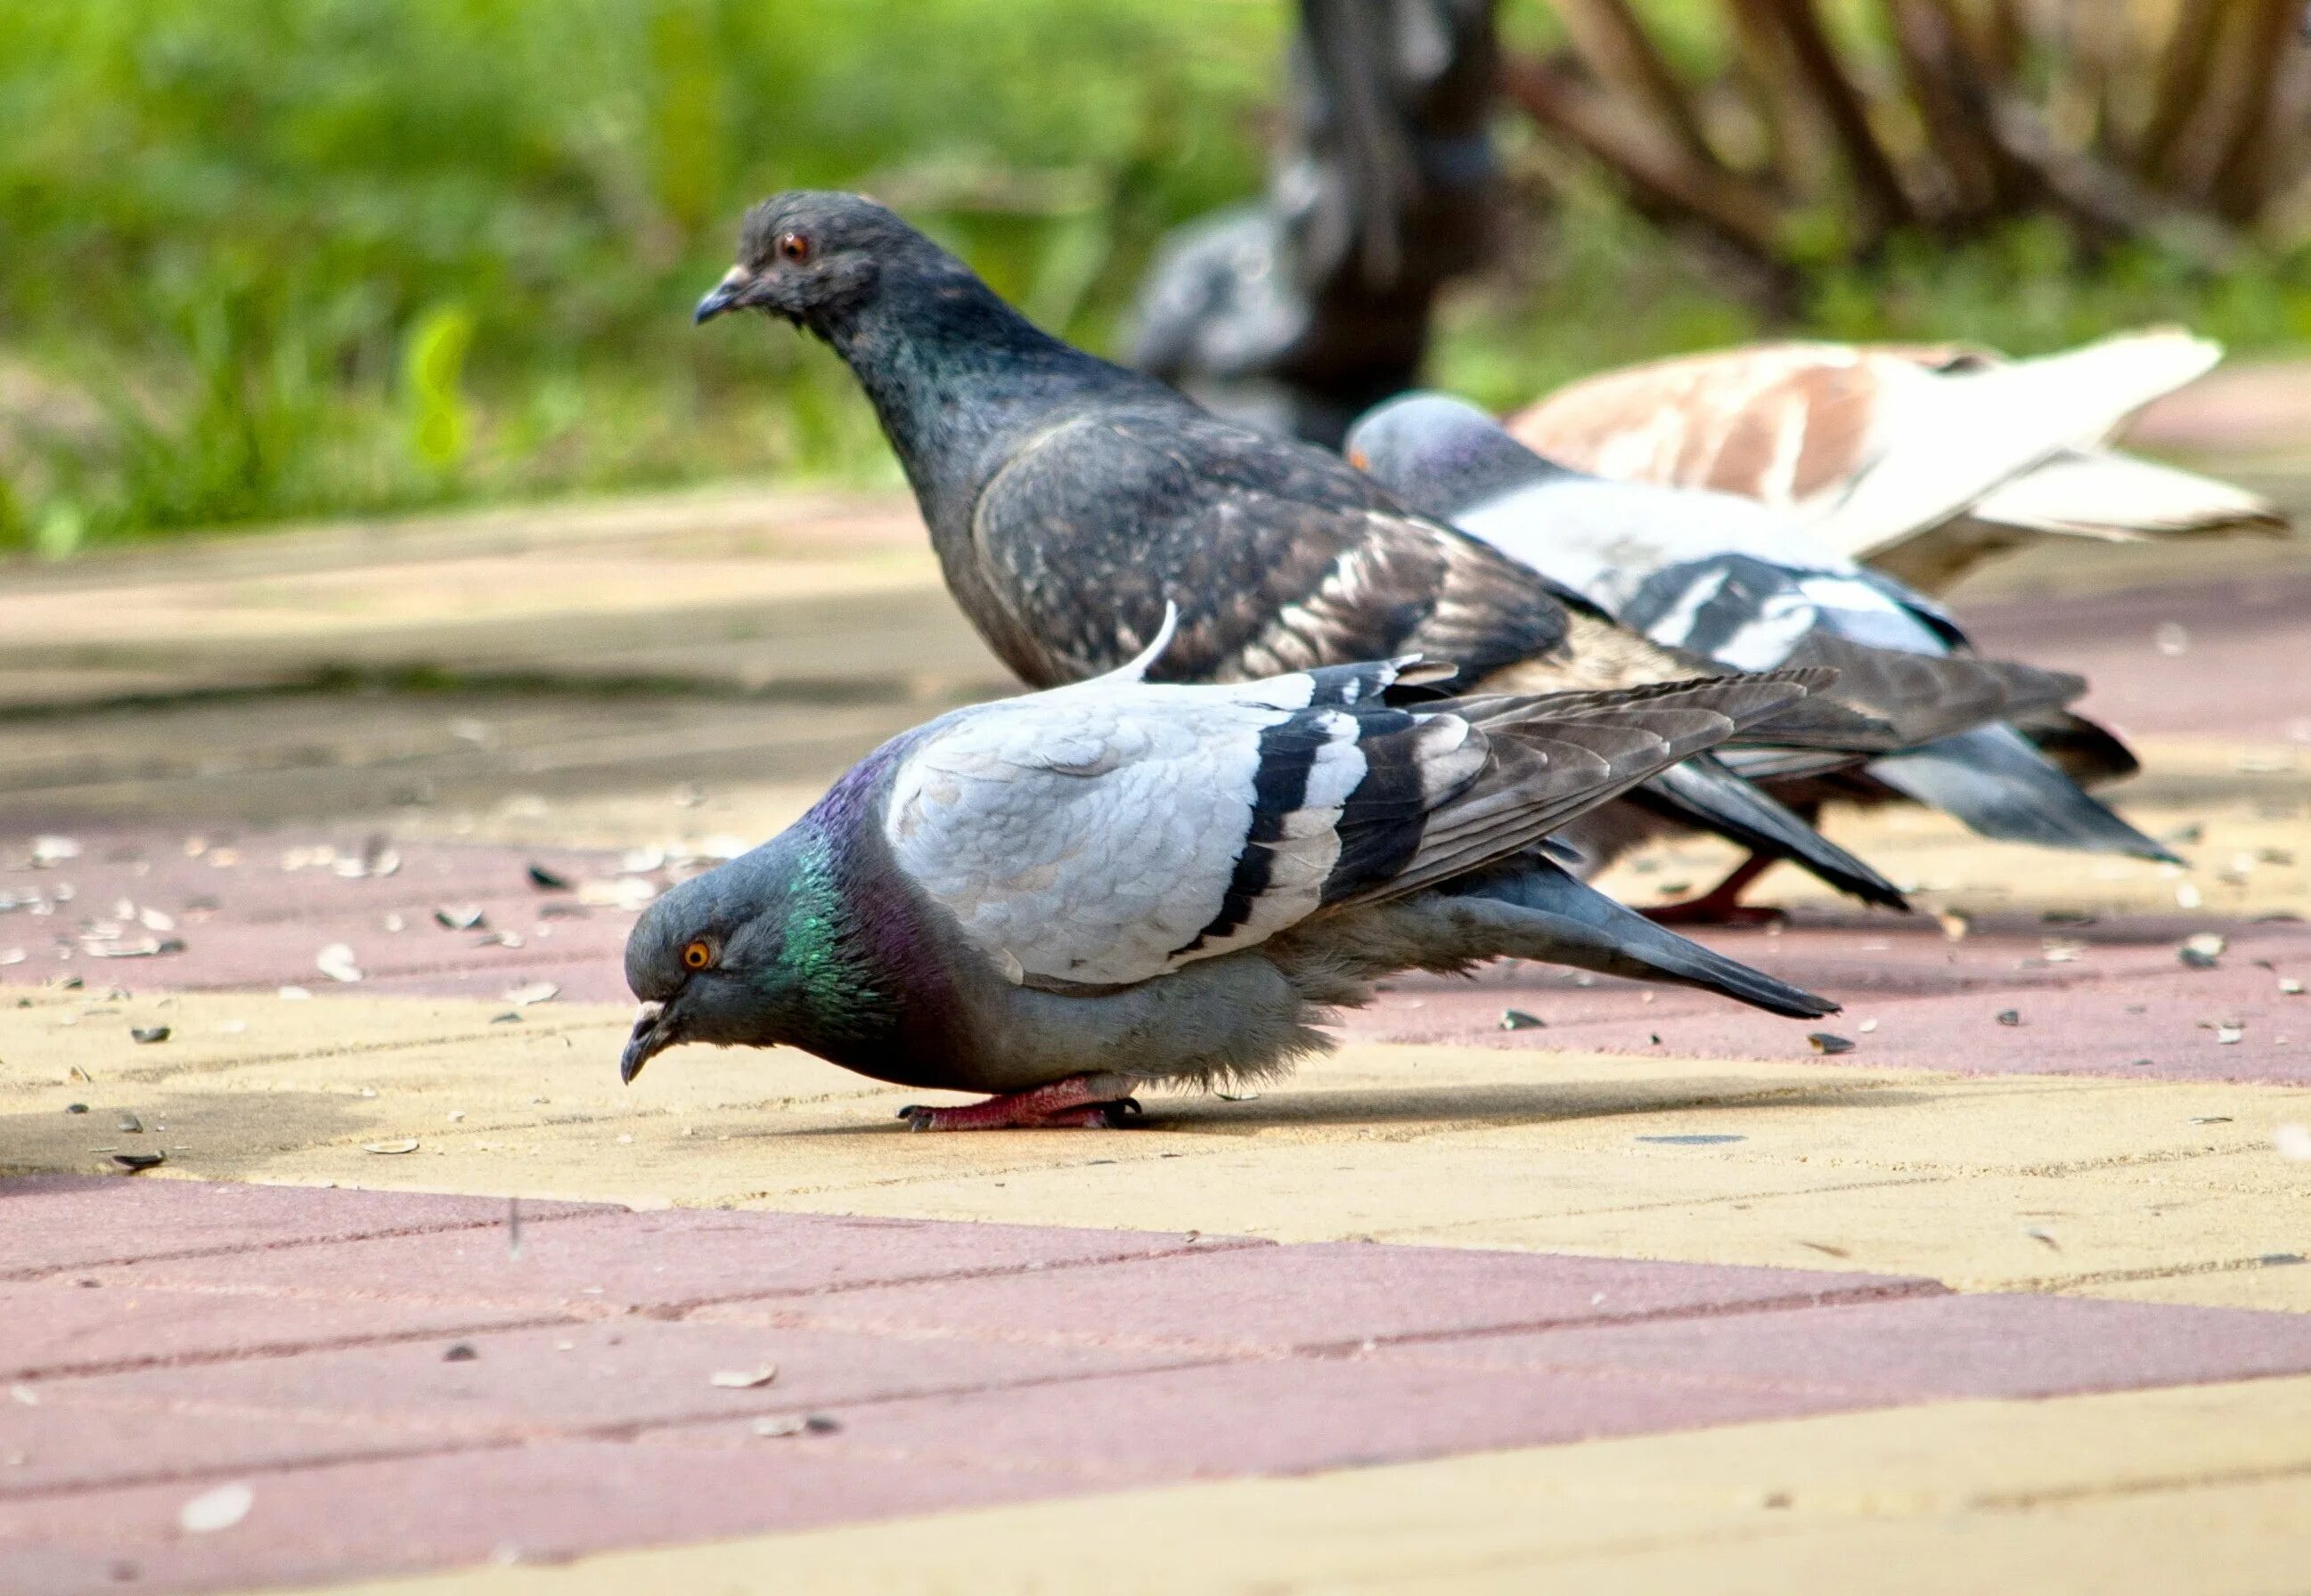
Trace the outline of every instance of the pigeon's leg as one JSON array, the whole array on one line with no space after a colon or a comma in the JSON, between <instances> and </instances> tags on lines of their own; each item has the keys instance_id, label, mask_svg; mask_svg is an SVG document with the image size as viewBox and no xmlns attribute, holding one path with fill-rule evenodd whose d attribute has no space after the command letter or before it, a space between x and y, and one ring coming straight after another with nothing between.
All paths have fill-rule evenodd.
<instances>
[{"instance_id":1,"label":"pigeon's leg","mask_svg":"<svg viewBox=\"0 0 2311 1596\"><path fill-rule=\"evenodd\" d=\"M1022 1128L1112 1128L1140 1115L1140 1105L1129 1096L1134 1079L1115 1071L1098 1071L1073 1076L1025 1091L997 1096L977 1103L955 1106L908 1106L896 1115L915 1131L938 1131Z\"/></svg>"},{"instance_id":2,"label":"pigeon's leg","mask_svg":"<svg viewBox=\"0 0 2311 1596\"><path fill-rule=\"evenodd\" d=\"M1641 910L1646 918L1663 925L1763 925L1784 922L1788 916L1782 909L1743 905L1740 898L1755 880L1779 861L1774 856L1754 852L1711 889L1696 898ZM1821 805L1818 802L1792 802L1788 806L1810 827L1818 825Z\"/></svg>"},{"instance_id":3,"label":"pigeon's leg","mask_svg":"<svg viewBox=\"0 0 2311 1596\"><path fill-rule=\"evenodd\" d=\"M1739 899L1750 884L1779 861L1777 857L1754 853L1705 894L1677 902L1652 906L1638 911L1647 919L1662 925L1746 925L1772 924L1786 919L1785 912L1776 908L1743 905Z\"/></svg>"}]
</instances>

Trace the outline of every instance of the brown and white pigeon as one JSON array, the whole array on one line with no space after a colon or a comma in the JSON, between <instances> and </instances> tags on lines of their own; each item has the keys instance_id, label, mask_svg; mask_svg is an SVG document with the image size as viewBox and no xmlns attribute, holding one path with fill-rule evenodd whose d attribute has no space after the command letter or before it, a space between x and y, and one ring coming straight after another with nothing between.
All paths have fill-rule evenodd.
<instances>
[{"instance_id":1,"label":"brown and white pigeon","mask_svg":"<svg viewBox=\"0 0 2311 1596\"><path fill-rule=\"evenodd\" d=\"M1000 1094L971 1107L906 1109L914 1129L1108 1124L1138 1109L1130 1095L1141 1082L1209 1083L1262 1077L1329 1045L1316 1027L1331 1011L1365 1002L1372 981L1400 970L1456 971L1506 955L1696 985L1786 1016L1818 1017L1835 1005L1697 946L1529 855L1546 835L1655 773L1792 706L1829 673L1806 671L1544 697L1489 696L1393 707L1385 696L1424 673L1412 660L1330 667L1228 685L1163 686L1146 680L1171 634L1121 670L1061 689L963 709L902 735L869 755L791 828L761 847L673 889L646 910L625 950L627 982L644 1004L620 1064L628 1082L660 1051L681 1043L796 1046L881 1080Z\"/></svg>"}]
</instances>

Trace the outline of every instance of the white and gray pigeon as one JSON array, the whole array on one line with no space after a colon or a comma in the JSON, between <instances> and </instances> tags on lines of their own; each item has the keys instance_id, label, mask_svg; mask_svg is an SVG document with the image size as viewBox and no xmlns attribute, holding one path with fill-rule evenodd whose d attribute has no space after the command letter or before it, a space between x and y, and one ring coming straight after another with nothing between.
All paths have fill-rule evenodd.
<instances>
[{"instance_id":1,"label":"white and gray pigeon","mask_svg":"<svg viewBox=\"0 0 2311 1596\"><path fill-rule=\"evenodd\" d=\"M906 1085L1000 1094L981 1105L903 1111L914 1129L1109 1124L1138 1110L1129 1095L1142 1082L1206 1083L1260 1078L1329 1045L1317 1026L1332 1011L1365 1002L1372 981L1400 970L1456 971L1504 955L1703 987L1787 1017L1817 1017L1836 1006L1683 939L1530 855L1546 834L1662 768L1788 707L1829 674L1808 670L1544 697L1490 696L1391 707L1384 694L1425 674L1413 661L1335 666L1225 686L1172 686L1144 680L1172 631L1124 668L1079 684L960 710L900 736L868 756L790 828L761 847L671 889L643 914L625 949L626 980L643 1004L620 1065L628 1082L660 1051L680 1043L797 1046L866 1075Z\"/></svg>"},{"instance_id":2,"label":"white and gray pigeon","mask_svg":"<svg viewBox=\"0 0 2311 1596\"><path fill-rule=\"evenodd\" d=\"M1646 636L1736 669L1761 672L1809 662L1825 634L1893 651L1942 657L1968 649L1963 631L1943 608L1889 577L1819 546L1793 515L1732 494L1608 480L1565 468L1530 450L1481 409L1450 395L1415 393L1379 405L1353 429L1344 447L1351 462L1416 504L1581 594ZM2135 761L2111 733L2054 706L2041 706L2024 731L2008 723L1980 726L1840 770L1817 758L1733 750L1726 761L1805 810L1826 796L1882 801L1897 795L1948 812L1984 837L2168 861L2174 855L2089 795L2032 741L2042 738L2078 770L2106 777L2132 772ZM1736 894L1759 867L1753 861L1730 887Z\"/></svg>"},{"instance_id":3,"label":"white and gray pigeon","mask_svg":"<svg viewBox=\"0 0 2311 1596\"><path fill-rule=\"evenodd\" d=\"M1138 651L1174 599L1182 611L1176 643L1157 669L1171 681L1228 681L1414 652L1453 664L1474 689L1521 692L1620 686L1707 675L1717 667L1648 642L1515 561L1413 510L1329 452L1224 421L1155 380L1102 360L1035 328L954 256L885 208L856 195L790 191L748 213L736 265L696 308L698 320L746 308L785 318L826 341L859 378L915 491L951 593L991 648L1031 686L1051 687L1112 669ZM1834 690L1810 697L1771 731L1788 746L1887 749L1915 740L1923 716L1940 733L1979 722L2017 693L2045 689L1969 662L1904 660L1907 675L1934 687L1883 706L1869 695L1887 674L1850 645ZM1790 858L1866 902L1901 905L1892 883L1707 757L1668 769L1631 794L1626 806Z\"/></svg>"}]
</instances>

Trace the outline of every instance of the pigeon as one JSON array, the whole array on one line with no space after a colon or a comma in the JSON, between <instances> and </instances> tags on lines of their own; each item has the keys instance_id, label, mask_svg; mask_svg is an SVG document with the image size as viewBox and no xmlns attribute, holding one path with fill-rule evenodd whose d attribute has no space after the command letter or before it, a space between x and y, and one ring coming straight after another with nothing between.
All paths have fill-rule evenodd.
<instances>
[{"instance_id":1,"label":"pigeon","mask_svg":"<svg viewBox=\"0 0 2311 1596\"><path fill-rule=\"evenodd\" d=\"M1894 579L1815 545L1795 517L1749 499L1715 492L1610 481L1568 469L1531 452L1478 407L1443 395L1415 394L1384 403L1358 422L1345 445L1349 460L1412 502L1569 586L1645 635L1740 670L1771 670L1813 658L1827 636L1865 642L1885 650L1944 657L1968 646L1963 631L1943 608ZM2172 862L2174 855L2090 796L2012 724L1989 724L1871 759L1856 771L1783 754L1727 755L1735 768L1768 780L1805 811L1827 794L1879 801L1901 797L1949 812L1979 834L1995 838ZM2098 775L2132 773L2134 760L2113 735L2045 700L2031 707L2060 748L2100 750ZM1721 913L1768 861L1751 860L1717 890ZM2073 698L2084 682L2063 677L2062 693Z\"/></svg>"},{"instance_id":2,"label":"pigeon","mask_svg":"<svg viewBox=\"0 0 2311 1596\"><path fill-rule=\"evenodd\" d=\"M1484 695L1393 706L1389 691L1436 672L1416 660L1335 665L1243 682L1187 686L1148 680L1174 629L1168 621L1146 650L1120 670L1072 685L962 709L899 736L868 756L787 832L661 895L637 922L625 950L626 980L642 1003L619 1066L629 1083L657 1053L679 1043L796 1046L878 1080L997 1094L982 1104L902 1111L915 1130L1115 1124L1136 1114L1138 1083L1221 1084L1262 1079L1330 1045L1316 1025L1399 970L1454 971L1510 955L1697 985L1788 1017L1819 1017L1836 1006L1688 941L1551 867L1498 870L1566 820L1666 767L1792 706L1829 678L1819 669L1542 696Z\"/></svg>"},{"instance_id":3,"label":"pigeon","mask_svg":"<svg viewBox=\"0 0 2311 1596\"><path fill-rule=\"evenodd\" d=\"M1553 460L1617 479L1734 492L1810 516L1822 544L1935 594L1986 559L2045 539L2124 542L2288 530L2288 516L2271 501L2231 485L2106 447L2107 437L2143 405L2203 376L2221 357L2220 345L2173 328L2125 333L2062 353L2015 361L1967 347L1775 343L1682 357L1600 374L1560 388L1509 418L1518 440Z\"/></svg>"},{"instance_id":4,"label":"pigeon","mask_svg":"<svg viewBox=\"0 0 2311 1596\"><path fill-rule=\"evenodd\" d=\"M951 591L994 653L1031 686L1051 687L1113 669L1152 637L1172 596L1182 606L1177 638L1158 668L1165 681L1234 681L1413 652L1453 664L1474 689L1526 693L1689 679L1721 668L1649 642L1485 544L1413 511L1335 455L1222 420L1153 379L1105 362L1042 332L1006 304L962 263L885 208L855 195L792 191L758 204L746 218L738 262L697 307L697 320L749 308L785 318L829 343L859 380L914 490ZM1666 769L1632 795L1635 807L1799 863L1867 902L1904 906L1893 884L1709 757ZM1745 735L1886 747L1901 742L1867 706L1847 705L1843 686ZM1953 677L1983 675L1964 662L1940 662Z\"/></svg>"}]
</instances>

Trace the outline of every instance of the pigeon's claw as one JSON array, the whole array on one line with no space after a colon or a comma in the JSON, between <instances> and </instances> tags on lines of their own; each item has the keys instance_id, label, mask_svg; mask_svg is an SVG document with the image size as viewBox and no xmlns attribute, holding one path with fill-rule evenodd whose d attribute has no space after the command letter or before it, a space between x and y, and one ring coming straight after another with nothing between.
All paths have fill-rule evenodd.
<instances>
[{"instance_id":1,"label":"pigeon's claw","mask_svg":"<svg viewBox=\"0 0 2311 1596\"><path fill-rule=\"evenodd\" d=\"M955 1106L906 1106L896 1115L913 1131L1072 1128L1117 1128L1143 1115L1145 1110L1129 1093L1131 1079L1116 1072L1103 1071L1068 1078L1046 1086Z\"/></svg>"}]
</instances>

